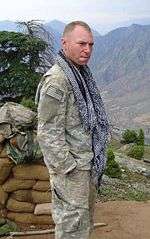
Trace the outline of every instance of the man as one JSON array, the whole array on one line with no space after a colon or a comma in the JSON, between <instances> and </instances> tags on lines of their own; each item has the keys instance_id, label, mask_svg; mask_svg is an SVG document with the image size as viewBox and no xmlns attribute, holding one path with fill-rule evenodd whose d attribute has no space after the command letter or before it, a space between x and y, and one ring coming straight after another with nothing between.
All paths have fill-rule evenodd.
<instances>
[{"instance_id":1,"label":"man","mask_svg":"<svg viewBox=\"0 0 150 239\"><path fill-rule=\"evenodd\" d=\"M92 52L93 44L93 36L90 28L86 23L79 21L69 23L65 28L62 39L62 49L58 54L55 65L44 75L43 79L38 88L37 95L40 95L38 110L38 139L44 156L44 160L49 171L52 191L52 215L56 225L55 230L55 237L58 239L88 239L93 225L93 212L96 193L96 187L99 187L102 175L104 171L106 161L105 156L105 150L108 128L108 124L103 104L97 88L87 64Z\"/></svg>"}]
</instances>

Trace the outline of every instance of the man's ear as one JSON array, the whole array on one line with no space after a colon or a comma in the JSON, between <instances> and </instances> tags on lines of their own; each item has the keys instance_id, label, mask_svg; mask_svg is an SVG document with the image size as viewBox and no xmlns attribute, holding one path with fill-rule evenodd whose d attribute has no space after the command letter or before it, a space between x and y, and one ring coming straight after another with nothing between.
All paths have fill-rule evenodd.
<instances>
[{"instance_id":1,"label":"man's ear","mask_svg":"<svg viewBox=\"0 0 150 239\"><path fill-rule=\"evenodd\" d=\"M61 40L61 44L63 49L65 49L66 41L64 37L62 37Z\"/></svg>"}]
</instances>

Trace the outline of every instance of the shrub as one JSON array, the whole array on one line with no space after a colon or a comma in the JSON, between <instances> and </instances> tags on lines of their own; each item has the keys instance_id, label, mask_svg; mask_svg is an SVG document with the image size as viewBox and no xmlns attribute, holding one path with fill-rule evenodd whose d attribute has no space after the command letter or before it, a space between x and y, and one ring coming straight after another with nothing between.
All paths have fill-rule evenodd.
<instances>
[{"instance_id":1,"label":"shrub","mask_svg":"<svg viewBox=\"0 0 150 239\"><path fill-rule=\"evenodd\" d=\"M119 165L115 160L115 156L112 149L110 147L107 151L107 163L105 173L108 176L114 178L121 178L122 173L121 172L120 166Z\"/></svg>"},{"instance_id":2,"label":"shrub","mask_svg":"<svg viewBox=\"0 0 150 239\"><path fill-rule=\"evenodd\" d=\"M132 145L127 154L129 156L136 159L142 159L142 158L144 154L144 146L142 145Z\"/></svg>"},{"instance_id":3,"label":"shrub","mask_svg":"<svg viewBox=\"0 0 150 239\"><path fill-rule=\"evenodd\" d=\"M34 111L36 111L36 106L34 102L31 98L26 99L24 96L21 102L21 104L25 107L29 108Z\"/></svg>"},{"instance_id":4,"label":"shrub","mask_svg":"<svg viewBox=\"0 0 150 239\"><path fill-rule=\"evenodd\" d=\"M137 142L136 140L137 145L144 145L144 132L142 128L141 130L140 128L139 133L137 137Z\"/></svg>"},{"instance_id":5,"label":"shrub","mask_svg":"<svg viewBox=\"0 0 150 239\"><path fill-rule=\"evenodd\" d=\"M135 130L131 130L127 129L126 131L125 129L125 133L124 131L122 135L123 141L123 143L129 144L130 143L136 143L137 141L137 136L138 138L136 131Z\"/></svg>"}]
</instances>

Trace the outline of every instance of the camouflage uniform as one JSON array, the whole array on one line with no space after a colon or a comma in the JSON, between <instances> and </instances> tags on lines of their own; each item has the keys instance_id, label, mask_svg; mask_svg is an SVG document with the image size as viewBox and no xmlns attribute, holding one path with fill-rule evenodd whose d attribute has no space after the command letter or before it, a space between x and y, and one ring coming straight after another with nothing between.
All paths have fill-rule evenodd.
<instances>
[{"instance_id":1,"label":"camouflage uniform","mask_svg":"<svg viewBox=\"0 0 150 239\"><path fill-rule=\"evenodd\" d=\"M79 115L78 108L76 104L72 88L62 69L56 64L44 75L44 82L41 90L40 91L40 98L38 108L38 139L44 156L44 160L49 171L52 190L52 202L53 206L52 211L54 221L56 225L55 232L56 239L88 239L92 225L92 220L95 197L95 187L91 181L90 174L90 162L93 157L92 146L92 142L90 133L86 132L82 125Z\"/></svg>"}]
</instances>

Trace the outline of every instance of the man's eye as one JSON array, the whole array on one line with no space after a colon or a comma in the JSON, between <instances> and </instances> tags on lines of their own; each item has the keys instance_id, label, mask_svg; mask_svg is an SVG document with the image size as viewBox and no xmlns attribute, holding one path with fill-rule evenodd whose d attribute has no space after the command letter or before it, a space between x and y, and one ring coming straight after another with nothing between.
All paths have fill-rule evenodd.
<instances>
[{"instance_id":1,"label":"man's eye","mask_svg":"<svg viewBox=\"0 0 150 239\"><path fill-rule=\"evenodd\" d=\"M87 44L83 42L82 42L78 43L83 46Z\"/></svg>"}]
</instances>

